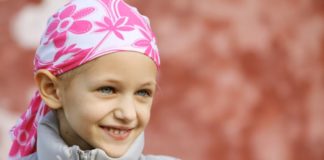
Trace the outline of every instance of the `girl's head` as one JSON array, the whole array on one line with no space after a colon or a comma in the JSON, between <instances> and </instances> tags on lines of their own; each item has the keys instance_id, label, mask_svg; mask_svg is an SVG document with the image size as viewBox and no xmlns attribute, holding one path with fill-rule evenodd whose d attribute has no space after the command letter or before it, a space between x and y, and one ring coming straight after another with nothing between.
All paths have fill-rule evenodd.
<instances>
[{"instance_id":1,"label":"girl's head","mask_svg":"<svg viewBox=\"0 0 324 160\"><path fill-rule=\"evenodd\" d=\"M12 130L14 141L10 154L11 158L29 155L36 150L35 146L38 122L46 115L50 108L57 111L60 133L62 137L68 145L78 145L83 149L100 148L113 157L120 157L126 152L137 137L141 134L148 123L150 116L150 111L156 87L156 78L160 62L154 36L150 28L147 18L139 14L135 8L131 7L121 0L72 0L49 19L47 28L43 36L35 58L35 77L39 90L32 101L28 110L21 118L19 122Z\"/></svg>"},{"instance_id":2,"label":"girl's head","mask_svg":"<svg viewBox=\"0 0 324 160\"><path fill-rule=\"evenodd\" d=\"M119 53L110 54L100 57L94 61L88 63L81 67L80 71L76 71L67 77L59 78L54 76L46 70L41 70L37 72L36 77L41 95L46 104L51 108L57 110L61 135L67 144L72 145L77 145L84 149L100 148L113 157L120 157L126 152L137 137L141 134L148 123L150 116L150 111L154 94L156 89L156 78L157 70L153 61L139 53L133 52L117 52Z\"/></svg>"}]
</instances>

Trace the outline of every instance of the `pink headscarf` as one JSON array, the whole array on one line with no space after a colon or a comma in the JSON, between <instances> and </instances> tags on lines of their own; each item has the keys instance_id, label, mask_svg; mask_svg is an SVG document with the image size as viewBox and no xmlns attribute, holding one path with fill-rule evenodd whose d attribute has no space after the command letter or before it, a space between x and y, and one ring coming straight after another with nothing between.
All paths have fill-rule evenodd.
<instances>
[{"instance_id":1,"label":"pink headscarf","mask_svg":"<svg viewBox=\"0 0 324 160\"><path fill-rule=\"evenodd\" d=\"M149 20L138 12L136 8L131 7L122 0L72 0L49 19L47 29L43 35L34 60L34 71L41 69L46 69L55 75L59 75L73 69L98 57L111 53L119 51L133 51L142 53L152 59L159 68L160 62L159 55L156 44L155 39L149 24ZM39 122L50 110L41 98L37 90L30 104L28 109L20 118L11 131L13 142L9 155L9 159L18 159L21 157L28 156L36 151L37 131L37 127Z\"/></svg>"}]
</instances>

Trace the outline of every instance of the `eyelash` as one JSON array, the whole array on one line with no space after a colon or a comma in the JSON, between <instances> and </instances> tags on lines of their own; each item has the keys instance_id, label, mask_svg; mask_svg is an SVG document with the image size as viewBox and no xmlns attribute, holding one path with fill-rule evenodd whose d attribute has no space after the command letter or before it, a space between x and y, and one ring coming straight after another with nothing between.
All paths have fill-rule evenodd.
<instances>
[{"instance_id":1,"label":"eyelash","mask_svg":"<svg viewBox=\"0 0 324 160\"><path fill-rule=\"evenodd\" d=\"M103 87L99 87L101 88L97 89L97 91L103 94L114 94L116 93L116 89L113 87L109 86L105 86ZM151 97L152 95L152 91L148 89L143 89L138 91L134 94L144 97Z\"/></svg>"},{"instance_id":2,"label":"eyelash","mask_svg":"<svg viewBox=\"0 0 324 160\"><path fill-rule=\"evenodd\" d=\"M105 87L100 87L98 90L98 92L101 92L103 94L111 94L116 93L116 92L115 88L108 86L103 86Z\"/></svg>"},{"instance_id":3,"label":"eyelash","mask_svg":"<svg viewBox=\"0 0 324 160\"><path fill-rule=\"evenodd\" d=\"M147 89L142 89L144 90L140 90L135 93L138 94L140 96L147 97L151 97L152 96L152 92L151 91ZM144 96L143 94L141 95L139 94L144 93Z\"/></svg>"}]
</instances>

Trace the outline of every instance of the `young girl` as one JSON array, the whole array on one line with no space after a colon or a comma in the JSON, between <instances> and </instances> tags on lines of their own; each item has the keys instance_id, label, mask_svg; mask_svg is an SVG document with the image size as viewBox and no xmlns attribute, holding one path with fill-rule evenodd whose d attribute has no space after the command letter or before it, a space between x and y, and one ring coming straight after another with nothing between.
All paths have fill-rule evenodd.
<instances>
[{"instance_id":1,"label":"young girl","mask_svg":"<svg viewBox=\"0 0 324 160\"><path fill-rule=\"evenodd\" d=\"M160 62L159 56L154 37L147 18L139 14L135 8L131 7L121 0L72 0L49 19L47 29L42 37L39 48L37 50L34 62L35 68L35 79L38 89L27 111L23 114L18 122L12 129L13 144L9 154L9 159L48 160L128 160L175 159L167 156L146 156L142 155L144 144L144 130L150 120L150 112L154 94L156 90L156 79Z\"/></svg>"}]
</instances>

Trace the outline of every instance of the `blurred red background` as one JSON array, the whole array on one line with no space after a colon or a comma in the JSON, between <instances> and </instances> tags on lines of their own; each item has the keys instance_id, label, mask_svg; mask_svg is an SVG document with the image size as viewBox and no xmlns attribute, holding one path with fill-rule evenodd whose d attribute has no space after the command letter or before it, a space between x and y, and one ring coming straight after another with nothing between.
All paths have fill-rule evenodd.
<instances>
[{"instance_id":1,"label":"blurred red background","mask_svg":"<svg viewBox=\"0 0 324 160\"><path fill-rule=\"evenodd\" d=\"M324 1L320 0L165 0L129 0L128 2L138 7L141 12L149 17L157 37L162 59L162 65L159 89L154 105L151 123L146 133L146 153L173 155L186 160L324 160ZM64 2L45 0L0 0L0 137L1 159L6 158L10 141L8 131L20 114L24 111L35 88L33 82L32 63L38 37L44 29L46 20L50 13L48 8L54 11L56 6L50 4Z\"/></svg>"}]
</instances>

